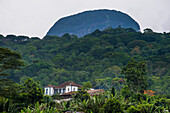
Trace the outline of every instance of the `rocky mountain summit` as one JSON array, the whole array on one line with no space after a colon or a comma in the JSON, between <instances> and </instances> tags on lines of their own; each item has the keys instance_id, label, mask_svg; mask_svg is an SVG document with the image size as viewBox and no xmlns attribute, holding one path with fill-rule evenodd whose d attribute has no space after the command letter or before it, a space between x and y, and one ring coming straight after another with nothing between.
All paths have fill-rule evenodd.
<instances>
[{"instance_id":1,"label":"rocky mountain summit","mask_svg":"<svg viewBox=\"0 0 170 113\"><path fill-rule=\"evenodd\" d=\"M65 34L66 33L68 33L72 35L76 35L79 37L81 37L87 34L91 33L97 29L102 30L103 30L109 27L116 28L119 26L120 26L123 28L132 28L137 31L140 30L140 27L138 23L128 15L119 11L103 9L103 10L86 11L84 12L73 15L59 19L50 29L47 33L47 36L61 36Z\"/></svg>"}]
</instances>

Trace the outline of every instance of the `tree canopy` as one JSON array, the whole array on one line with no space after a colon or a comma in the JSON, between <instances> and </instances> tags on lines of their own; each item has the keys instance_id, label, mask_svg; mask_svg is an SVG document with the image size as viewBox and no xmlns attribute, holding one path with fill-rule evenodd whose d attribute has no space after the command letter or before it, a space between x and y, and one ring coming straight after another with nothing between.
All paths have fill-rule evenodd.
<instances>
[{"instance_id":1,"label":"tree canopy","mask_svg":"<svg viewBox=\"0 0 170 113\"><path fill-rule=\"evenodd\" d=\"M7 71L12 70L14 71L16 69L20 69L23 65L24 67L24 64L22 60L21 59L21 55L17 53L6 48L1 48L0 46L0 96L8 96L6 95L10 93L8 92L11 92L12 83L8 78L7 80L7 75L8 75Z\"/></svg>"},{"instance_id":2,"label":"tree canopy","mask_svg":"<svg viewBox=\"0 0 170 113\"><path fill-rule=\"evenodd\" d=\"M21 54L25 65L22 70L13 70L15 71L7 70L3 73L9 73L11 77L7 77L18 83L22 83L27 77L31 77L36 81L40 81L41 86L45 86L49 84L58 85L64 82L73 81L81 85L85 82L90 81L94 88L103 88L107 90L112 88L112 84L118 90L122 88L125 83L124 74L120 73L123 67L133 58L137 61L146 61L148 73L147 72L148 89L156 91L156 93L161 94L169 94L169 87L168 87L170 71L169 69L170 65L169 61L170 57L170 33L159 33L149 30L145 31L144 33L136 31L130 28L123 28L119 27L114 29L110 27L102 31L97 30L92 33L82 37L78 38L74 35L66 34L61 37L55 36L47 36L40 40L38 37L14 36L6 36L0 35L0 47L4 48L8 48L11 50Z\"/></svg>"},{"instance_id":3,"label":"tree canopy","mask_svg":"<svg viewBox=\"0 0 170 113\"><path fill-rule=\"evenodd\" d=\"M129 88L133 91L138 93L140 92L144 92L145 88L146 90L147 85L147 81L146 76L145 76L147 72L146 63L144 62L138 61L140 62L138 62L133 59L122 69L122 74L125 74L126 82Z\"/></svg>"}]
</instances>

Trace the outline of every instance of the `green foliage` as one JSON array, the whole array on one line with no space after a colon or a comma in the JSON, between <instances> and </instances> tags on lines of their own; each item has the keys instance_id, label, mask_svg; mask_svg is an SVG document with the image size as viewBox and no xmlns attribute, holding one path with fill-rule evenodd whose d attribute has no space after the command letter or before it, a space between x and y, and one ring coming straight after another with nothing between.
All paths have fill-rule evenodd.
<instances>
[{"instance_id":1,"label":"green foliage","mask_svg":"<svg viewBox=\"0 0 170 113\"><path fill-rule=\"evenodd\" d=\"M146 95L142 94L134 94L129 98L130 99L125 102L127 102L125 106L127 106L124 108L128 110L125 110L129 113L137 113L135 112L140 113L153 113L157 112L160 113L158 112L162 113L163 112L168 113L169 108L168 99L162 98L163 97L159 95L157 96L151 96L144 94Z\"/></svg>"},{"instance_id":2,"label":"green foliage","mask_svg":"<svg viewBox=\"0 0 170 113\"><path fill-rule=\"evenodd\" d=\"M0 48L0 62L1 66L0 64L0 71L2 77L4 75L7 74L2 72L9 69L19 69L22 65L23 67L23 61L21 61L21 55L6 48Z\"/></svg>"},{"instance_id":3,"label":"green foliage","mask_svg":"<svg viewBox=\"0 0 170 113\"><path fill-rule=\"evenodd\" d=\"M130 113L141 113L139 109L138 109L134 106L132 106L128 108L127 112Z\"/></svg>"},{"instance_id":4,"label":"green foliage","mask_svg":"<svg viewBox=\"0 0 170 113\"><path fill-rule=\"evenodd\" d=\"M163 109L165 108L157 107L153 104L140 104L136 106L137 107L133 106L129 107L127 111L129 113L161 113L165 110Z\"/></svg>"},{"instance_id":5,"label":"green foliage","mask_svg":"<svg viewBox=\"0 0 170 113\"><path fill-rule=\"evenodd\" d=\"M143 33L134 31L130 29L119 28L115 29L109 28L103 31L97 30L93 33L80 38L67 34L61 37L54 36L52 37L46 37L42 40L38 38L30 38L23 36L10 35L5 37L0 35L0 106L0 112L10 112L14 113L23 110L22 112L55 112L63 112L67 110L72 111L92 112L97 113L104 112L104 110L108 110L112 107L116 107L121 108L118 106L114 106L113 103L118 102L124 112L141 112L145 113L158 112L166 112L170 111L169 90L170 73L169 69L170 65L169 62L170 48L169 50L170 33L156 33L150 30L148 30ZM86 91L80 91L73 100L59 104L52 102L52 98L48 96L43 96L43 90L40 88L49 84L58 85L62 83L71 80L79 84L86 83L85 87L101 88L110 91L113 85L116 91L115 100L112 98L111 93L92 97ZM141 92L141 94L146 87L145 82L148 81L148 89L155 91L157 96L152 96L140 94L132 94L131 88L135 92ZM9 80L11 79L22 84L16 84ZM21 70L17 70L23 66L23 61L26 66ZM126 80L128 87L124 85ZM135 59L128 63L131 58ZM147 61L147 68L145 62L141 61ZM121 72L123 66L123 75ZM166 97L162 95L166 93ZM31 76L31 79L26 79ZM36 104L37 101L41 104ZM21 54L23 59L21 61ZM107 101L108 106L105 105ZM41 81L39 82L33 82L35 81ZM89 80L91 82L90 86Z\"/></svg>"},{"instance_id":6,"label":"green foliage","mask_svg":"<svg viewBox=\"0 0 170 113\"><path fill-rule=\"evenodd\" d=\"M44 95L43 99L44 103L48 103L52 101L54 99L52 97L48 95Z\"/></svg>"},{"instance_id":7,"label":"green foliage","mask_svg":"<svg viewBox=\"0 0 170 113\"><path fill-rule=\"evenodd\" d=\"M90 82L88 81L84 83L83 86L83 90L90 90L88 89L92 88L92 86Z\"/></svg>"},{"instance_id":8,"label":"green foliage","mask_svg":"<svg viewBox=\"0 0 170 113\"><path fill-rule=\"evenodd\" d=\"M120 91L123 87L125 83L125 80L123 78L115 77L114 79L113 77L112 83L116 90Z\"/></svg>"},{"instance_id":9,"label":"green foliage","mask_svg":"<svg viewBox=\"0 0 170 113\"><path fill-rule=\"evenodd\" d=\"M13 102L13 100L12 99L4 98L5 97L0 97L0 112L3 113L16 113L20 111L23 107L22 103Z\"/></svg>"},{"instance_id":10,"label":"green foliage","mask_svg":"<svg viewBox=\"0 0 170 113\"><path fill-rule=\"evenodd\" d=\"M39 102L43 102L43 98L44 94L43 96L43 91L38 82L34 82L34 80L30 78L28 78L20 87L19 93L19 97L17 99L18 102L23 103L27 106L30 105L34 105L34 103Z\"/></svg>"},{"instance_id":11,"label":"green foliage","mask_svg":"<svg viewBox=\"0 0 170 113\"><path fill-rule=\"evenodd\" d=\"M110 67L107 69L103 71L105 72L102 72L100 76L102 77L105 76L114 78L117 77L122 77L121 72L121 68L119 66L115 65L115 66Z\"/></svg>"},{"instance_id":12,"label":"green foliage","mask_svg":"<svg viewBox=\"0 0 170 113\"><path fill-rule=\"evenodd\" d=\"M168 100L164 98L159 98L162 96L152 96L140 94L135 94L131 97L133 97L133 99L130 99L124 100L121 96L117 98L113 97L114 96L110 93L112 92L107 92L104 94L96 95L92 97L90 96L89 98L81 100L82 99L73 99L69 101L65 102L64 101L60 103L50 102L45 104L41 104L37 103L33 106L32 107L30 106L21 110L22 113L27 112L35 113L38 112L42 112L42 113L54 111L58 113L62 113L68 111L76 112L93 113L125 113L123 112L132 113L148 113L163 112L168 113L169 106L168 101Z\"/></svg>"},{"instance_id":13,"label":"green foliage","mask_svg":"<svg viewBox=\"0 0 170 113\"><path fill-rule=\"evenodd\" d=\"M133 94L130 90L126 84L121 90L122 97L123 96L126 100L128 98Z\"/></svg>"},{"instance_id":14,"label":"green foliage","mask_svg":"<svg viewBox=\"0 0 170 113\"><path fill-rule=\"evenodd\" d=\"M95 96L88 98L90 99L84 100L77 100L76 103L77 108L76 106L76 111L79 111L87 113L92 113L90 112L95 113L102 113L104 109L103 107L106 101L106 100L111 98L110 94L101 94L96 96Z\"/></svg>"},{"instance_id":15,"label":"green foliage","mask_svg":"<svg viewBox=\"0 0 170 113\"><path fill-rule=\"evenodd\" d=\"M23 83L26 78L29 77L33 78L36 81L40 81L41 86L45 86L49 84L58 85L64 82L69 81L73 81L81 85L85 82L90 81L94 89L95 88L102 88L107 90L111 90L110 86L114 85L115 89L120 91L124 84L119 81L124 78L124 75L119 72L127 63L132 57L137 61L147 61L147 66L148 74L146 75L148 79L148 86L147 88L157 92L157 94L170 94L168 84L170 72L169 69L170 65L169 60L170 49L169 48L170 37L170 33L157 33L150 30L144 30L147 31L143 33L137 32L130 28L125 29L125 28L118 27L117 29L108 28L103 31L97 30L92 33L80 38L72 35L66 34L61 37L55 36L47 36L42 39L36 38L29 38L25 36L20 36L10 35L5 37L0 34L0 46L4 48L8 48L13 51L20 53L24 62L26 66L21 70L7 70L2 73L7 73L11 75L6 78L11 79L18 83ZM118 77L119 79L115 78Z\"/></svg>"},{"instance_id":16,"label":"green foliage","mask_svg":"<svg viewBox=\"0 0 170 113\"><path fill-rule=\"evenodd\" d=\"M46 104L42 104L44 103L40 104L37 102L34 107L30 107L30 106L21 110L21 113L58 113L59 112L58 109L54 108L56 107L51 107Z\"/></svg>"},{"instance_id":17,"label":"green foliage","mask_svg":"<svg viewBox=\"0 0 170 113\"><path fill-rule=\"evenodd\" d=\"M56 55L52 61L56 66L57 67L62 67L64 63L64 57L61 55Z\"/></svg>"},{"instance_id":18,"label":"green foliage","mask_svg":"<svg viewBox=\"0 0 170 113\"><path fill-rule=\"evenodd\" d=\"M84 100L86 100L90 98L89 94L85 91L83 90L79 91L78 91L74 97L75 99L79 100L79 99L83 101Z\"/></svg>"},{"instance_id":19,"label":"green foliage","mask_svg":"<svg viewBox=\"0 0 170 113\"><path fill-rule=\"evenodd\" d=\"M115 90L114 85L111 90L111 93L114 97L115 95Z\"/></svg>"},{"instance_id":20,"label":"green foliage","mask_svg":"<svg viewBox=\"0 0 170 113\"><path fill-rule=\"evenodd\" d=\"M108 99L104 105L104 112L107 113L123 113L124 112L120 102L115 98L110 98L112 99Z\"/></svg>"},{"instance_id":21,"label":"green foliage","mask_svg":"<svg viewBox=\"0 0 170 113\"><path fill-rule=\"evenodd\" d=\"M13 84L11 80L7 79L9 73L7 73L7 71L16 70L14 69L19 69L23 66L24 66L23 60L22 62L21 59L21 55L17 53L6 48L1 48L0 46L0 96L4 97L8 97L12 95L10 93L14 91L14 89L12 89Z\"/></svg>"},{"instance_id":22,"label":"green foliage","mask_svg":"<svg viewBox=\"0 0 170 113\"><path fill-rule=\"evenodd\" d=\"M127 79L127 84L129 88L133 91L137 93L141 92L143 93L147 86L147 81L145 76L144 76L147 72L146 67L146 63L144 62L138 62L133 59L122 69L122 74L125 74L125 78Z\"/></svg>"},{"instance_id":23,"label":"green foliage","mask_svg":"<svg viewBox=\"0 0 170 113\"><path fill-rule=\"evenodd\" d=\"M58 99L57 100L63 99L62 98L58 92L57 94L55 94L51 96L53 100L54 99Z\"/></svg>"},{"instance_id":24,"label":"green foliage","mask_svg":"<svg viewBox=\"0 0 170 113\"><path fill-rule=\"evenodd\" d=\"M60 112L62 113L68 111L73 111L79 106L75 105L76 104L70 101L66 102L62 101L64 102L62 102L58 104L57 105L56 107L59 111Z\"/></svg>"}]
</instances>

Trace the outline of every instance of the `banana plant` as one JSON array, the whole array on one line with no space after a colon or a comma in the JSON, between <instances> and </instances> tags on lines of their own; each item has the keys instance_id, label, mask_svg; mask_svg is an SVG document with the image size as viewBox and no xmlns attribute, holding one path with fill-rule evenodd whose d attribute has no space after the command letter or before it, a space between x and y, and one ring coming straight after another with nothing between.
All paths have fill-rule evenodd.
<instances>
[{"instance_id":1,"label":"banana plant","mask_svg":"<svg viewBox=\"0 0 170 113\"><path fill-rule=\"evenodd\" d=\"M80 111L86 113L90 113L91 111L90 110L90 106L91 100L89 99L85 100L82 100L84 101L78 100L76 102L76 107L77 105L76 111Z\"/></svg>"},{"instance_id":2,"label":"banana plant","mask_svg":"<svg viewBox=\"0 0 170 113\"><path fill-rule=\"evenodd\" d=\"M61 113L68 111L75 111L78 107L75 102L70 101L66 102L64 101L60 103L58 103L57 108Z\"/></svg>"},{"instance_id":3,"label":"banana plant","mask_svg":"<svg viewBox=\"0 0 170 113\"><path fill-rule=\"evenodd\" d=\"M42 102L42 104L36 103L34 107L34 108L30 106L27 108L22 109L21 112L22 113L58 113L59 112L58 109L57 109L53 107L47 107L47 104L43 104Z\"/></svg>"},{"instance_id":4,"label":"banana plant","mask_svg":"<svg viewBox=\"0 0 170 113\"><path fill-rule=\"evenodd\" d=\"M96 96L92 97L92 101L90 105L91 109L92 109L93 113L99 113L100 112L100 108L102 108L104 104L106 99L105 96L106 95L101 95L103 94Z\"/></svg>"},{"instance_id":5,"label":"banana plant","mask_svg":"<svg viewBox=\"0 0 170 113\"><path fill-rule=\"evenodd\" d=\"M6 112L11 113L15 113L19 111L21 111L19 110L23 108L21 107L23 107L21 103L13 103L12 100L1 97L0 98L0 112Z\"/></svg>"}]
</instances>

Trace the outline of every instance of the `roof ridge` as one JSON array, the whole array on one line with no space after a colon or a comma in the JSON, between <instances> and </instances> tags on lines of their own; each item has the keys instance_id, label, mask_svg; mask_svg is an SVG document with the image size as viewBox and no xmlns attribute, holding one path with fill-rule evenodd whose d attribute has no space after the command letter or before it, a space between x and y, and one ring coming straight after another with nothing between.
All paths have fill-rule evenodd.
<instances>
[{"instance_id":1,"label":"roof ridge","mask_svg":"<svg viewBox=\"0 0 170 113\"><path fill-rule=\"evenodd\" d=\"M56 87L51 84L48 85L44 87Z\"/></svg>"},{"instance_id":2,"label":"roof ridge","mask_svg":"<svg viewBox=\"0 0 170 113\"><path fill-rule=\"evenodd\" d=\"M76 82L70 81L68 82L64 82L64 83L54 87L57 88L64 88L66 86L71 85L81 87L81 85L74 83ZM70 83L71 83L71 84L70 85Z\"/></svg>"}]
</instances>

